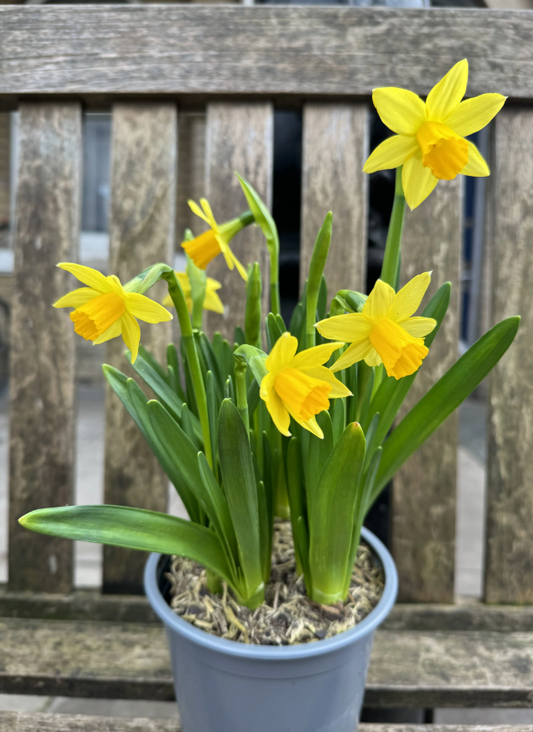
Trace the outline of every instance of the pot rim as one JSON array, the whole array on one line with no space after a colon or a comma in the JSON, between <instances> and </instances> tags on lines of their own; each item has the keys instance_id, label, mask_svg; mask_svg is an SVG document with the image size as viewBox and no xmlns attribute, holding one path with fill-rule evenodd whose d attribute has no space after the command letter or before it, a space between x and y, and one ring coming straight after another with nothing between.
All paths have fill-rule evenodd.
<instances>
[{"instance_id":1,"label":"pot rim","mask_svg":"<svg viewBox=\"0 0 533 732\"><path fill-rule=\"evenodd\" d=\"M359 623L349 630L344 631L333 637L315 642L291 646L267 646L241 643L215 636L192 625L174 613L161 593L157 578L157 570L160 559L163 555L159 553L151 553L146 563L144 573L144 586L147 597L153 609L165 625L194 643L216 652L236 657L269 661L292 660L319 656L332 652L353 642L373 632L389 613L396 599L398 588L398 576L394 561L384 544L371 532L363 526L361 536L371 547L382 563L385 575L385 584L382 597L374 609Z\"/></svg>"}]
</instances>

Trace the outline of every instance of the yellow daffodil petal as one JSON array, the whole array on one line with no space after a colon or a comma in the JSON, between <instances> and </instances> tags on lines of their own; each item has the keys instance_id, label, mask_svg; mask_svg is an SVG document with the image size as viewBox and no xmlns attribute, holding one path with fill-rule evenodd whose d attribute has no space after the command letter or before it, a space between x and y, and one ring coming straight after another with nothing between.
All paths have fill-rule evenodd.
<instances>
[{"instance_id":1,"label":"yellow daffodil petal","mask_svg":"<svg viewBox=\"0 0 533 732\"><path fill-rule=\"evenodd\" d=\"M286 436L290 436L289 425L290 427L290 416L280 397L279 397L274 388L276 375L272 373L268 373L262 380L260 388L260 395L263 400L272 419L276 427L280 433Z\"/></svg>"},{"instance_id":2,"label":"yellow daffodil petal","mask_svg":"<svg viewBox=\"0 0 533 732\"><path fill-rule=\"evenodd\" d=\"M139 293L128 293L126 303L128 312L136 318L149 323L157 323L172 320L173 316L166 308L147 297Z\"/></svg>"},{"instance_id":3,"label":"yellow daffodil petal","mask_svg":"<svg viewBox=\"0 0 533 732\"><path fill-rule=\"evenodd\" d=\"M455 110L448 118L446 123L454 132L462 137L466 137L477 132L490 123L490 122L502 108L507 98L501 94L493 93L487 93L461 102Z\"/></svg>"},{"instance_id":4,"label":"yellow daffodil petal","mask_svg":"<svg viewBox=\"0 0 533 732\"><path fill-rule=\"evenodd\" d=\"M224 306L217 293L213 290L206 289L206 293L204 303L204 309L212 311L220 314L224 314Z\"/></svg>"},{"instance_id":5,"label":"yellow daffodil petal","mask_svg":"<svg viewBox=\"0 0 533 732\"><path fill-rule=\"evenodd\" d=\"M342 340L344 342L360 342L368 338L372 326L367 319L362 313L348 313L348 314L331 317L318 322L315 326L322 336L329 339Z\"/></svg>"},{"instance_id":6,"label":"yellow daffodil petal","mask_svg":"<svg viewBox=\"0 0 533 732\"><path fill-rule=\"evenodd\" d=\"M413 317L400 323L401 327L412 336L416 338L422 338L432 332L437 325L437 321L433 319L420 316L421 317Z\"/></svg>"},{"instance_id":7,"label":"yellow daffodil petal","mask_svg":"<svg viewBox=\"0 0 533 732\"><path fill-rule=\"evenodd\" d=\"M335 373L348 367L355 363L365 359L373 348L372 345L368 339L358 344L354 343L349 346L346 350L332 366L330 370Z\"/></svg>"},{"instance_id":8,"label":"yellow daffodil petal","mask_svg":"<svg viewBox=\"0 0 533 732\"><path fill-rule=\"evenodd\" d=\"M110 290L108 279L105 275L94 269L86 266L73 263L60 263L56 266L74 275L79 281L101 293L109 292Z\"/></svg>"},{"instance_id":9,"label":"yellow daffodil petal","mask_svg":"<svg viewBox=\"0 0 533 732\"><path fill-rule=\"evenodd\" d=\"M306 422L317 414L329 408L329 397L332 387L326 382L312 378L303 371L290 367L276 373L275 382L275 390L290 413L296 419Z\"/></svg>"},{"instance_id":10,"label":"yellow daffodil petal","mask_svg":"<svg viewBox=\"0 0 533 732\"><path fill-rule=\"evenodd\" d=\"M364 359L365 363L370 367L376 367L382 364L383 362L381 357L374 347L371 347L368 354Z\"/></svg>"},{"instance_id":11,"label":"yellow daffodil petal","mask_svg":"<svg viewBox=\"0 0 533 732\"><path fill-rule=\"evenodd\" d=\"M418 129L424 122L426 118L424 102L413 92L403 89L392 87L373 89L372 99L379 116L385 125L395 133L401 135L415 135Z\"/></svg>"},{"instance_id":12,"label":"yellow daffodil petal","mask_svg":"<svg viewBox=\"0 0 533 732\"><path fill-rule=\"evenodd\" d=\"M319 366L309 369L305 369L305 373L315 379L327 382L332 387L329 395L329 399L351 396L352 392L340 381L335 377L331 370L323 366Z\"/></svg>"},{"instance_id":13,"label":"yellow daffodil petal","mask_svg":"<svg viewBox=\"0 0 533 732\"><path fill-rule=\"evenodd\" d=\"M231 267L226 256L226 260L230 269L233 269L233 263L243 280L246 282L248 281L248 275L246 270L244 267L233 253L228 245L226 248L229 254L230 261L232 262Z\"/></svg>"},{"instance_id":14,"label":"yellow daffodil petal","mask_svg":"<svg viewBox=\"0 0 533 732\"><path fill-rule=\"evenodd\" d=\"M209 220L205 213L202 210L195 201L191 200L188 200L188 204L192 212L197 216L209 224Z\"/></svg>"},{"instance_id":15,"label":"yellow daffodil petal","mask_svg":"<svg viewBox=\"0 0 533 732\"><path fill-rule=\"evenodd\" d=\"M206 198L201 198L200 203L204 212L206 217L205 220L209 223L211 227L216 229L217 227L216 221L209 203Z\"/></svg>"},{"instance_id":16,"label":"yellow daffodil petal","mask_svg":"<svg viewBox=\"0 0 533 732\"><path fill-rule=\"evenodd\" d=\"M345 342L337 342L324 344L310 348L301 352L294 357L291 363L292 368L308 370L322 365L327 362L335 350L337 350L343 346Z\"/></svg>"},{"instance_id":17,"label":"yellow daffodil petal","mask_svg":"<svg viewBox=\"0 0 533 732\"><path fill-rule=\"evenodd\" d=\"M410 209L413 210L419 206L430 194L437 184L438 180L432 173L430 169L422 166L422 153L418 152L404 164L402 171L402 184L406 201Z\"/></svg>"},{"instance_id":18,"label":"yellow daffodil petal","mask_svg":"<svg viewBox=\"0 0 533 732\"><path fill-rule=\"evenodd\" d=\"M211 229L208 230L191 241L184 241L181 245L187 254L193 261L195 265L201 269L205 269L210 262L222 251L217 234Z\"/></svg>"},{"instance_id":19,"label":"yellow daffodil petal","mask_svg":"<svg viewBox=\"0 0 533 732\"><path fill-rule=\"evenodd\" d=\"M134 317L126 310L121 319L121 327L123 340L131 352L131 362L134 363L137 357L140 340L140 327Z\"/></svg>"},{"instance_id":20,"label":"yellow daffodil petal","mask_svg":"<svg viewBox=\"0 0 533 732\"><path fill-rule=\"evenodd\" d=\"M395 291L391 286L379 279L378 279L375 285L363 307L361 315L367 320L372 321L385 317L389 311L394 302L395 296ZM355 322L354 318L359 314L351 314L352 321ZM351 338L345 338L346 341L351 341ZM336 316L339 317L347 317L345 316Z\"/></svg>"},{"instance_id":21,"label":"yellow daffodil petal","mask_svg":"<svg viewBox=\"0 0 533 732\"><path fill-rule=\"evenodd\" d=\"M425 272L415 277L399 290L395 297L394 302L387 315L391 319L399 323L411 317L419 307L431 281L431 272Z\"/></svg>"},{"instance_id":22,"label":"yellow daffodil petal","mask_svg":"<svg viewBox=\"0 0 533 732\"><path fill-rule=\"evenodd\" d=\"M468 162L461 171L461 174L473 177L486 177L490 175L490 171L489 167L475 145L469 141L468 144Z\"/></svg>"},{"instance_id":23,"label":"yellow daffodil petal","mask_svg":"<svg viewBox=\"0 0 533 732\"><path fill-rule=\"evenodd\" d=\"M94 341L104 333L125 314L126 310L125 300L114 292L102 293L102 294L79 307L70 314L70 318L75 327L75 332L86 340Z\"/></svg>"},{"instance_id":24,"label":"yellow daffodil petal","mask_svg":"<svg viewBox=\"0 0 533 732\"><path fill-rule=\"evenodd\" d=\"M391 169L396 168L404 164L409 157L418 150L418 144L415 136L396 135L387 139L383 142L374 150L365 163L362 171L369 174L379 170Z\"/></svg>"},{"instance_id":25,"label":"yellow daffodil petal","mask_svg":"<svg viewBox=\"0 0 533 732\"><path fill-rule=\"evenodd\" d=\"M416 338L412 336L403 328L389 318L384 318L373 327L370 337L370 341L382 360L388 376L398 379L413 373L419 368L428 351L421 338ZM365 362L369 363L368 356Z\"/></svg>"},{"instance_id":26,"label":"yellow daffodil petal","mask_svg":"<svg viewBox=\"0 0 533 732\"><path fill-rule=\"evenodd\" d=\"M456 110L465 94L468 80L468 61L464 59L454 65L447 73L433 88L428 95L426 100L427 118L432 121L445 122L450 115Z\"/></svg>"},{"instance_id":27,"label":"yellow daffodil petal","mask_svg":"<svg viewBox=\"0 0 533 732\"><path fill-rule=\"evenodd\" d=\"M99 345L112 339L116 337L120 337L122 333L121 319L115 323L97 339L93 341L93 345Z\"/></svg>"},{"instance_id":28,"label":"yellow daffodil petal","mask_svg":"<svg viewBox=\"0 0 533 732\"><path fill-rule=\"evenodd\" d=\"M288 367L295 355L298 347L298 340L287 331L277 340L270 354L265 361L265 365L268 371L273 372L277 372Z\"/></svg>"},{"instance_id":29,"label":"yellow daffodil petal","mask_svg":"<svg viewBox=\"0 0 533 732\"><path fill-rule=\"evenodd\" d=\"M324 435L322 430L318 424L315 417L312 418L306 421L302 421L295 416L291 415L299 425L313 434L320 439L324 439Z\"/></svg>"},{"instance_id":30,"label":"yellow daffodil petal","mask_svg":"<svg viewBox=\"0 0 533 732\"><path fill-rule=\"evenodd\" d=\"M89 287L83 287L75 290L65 295L53 304L54 308L72 307L77 308L85 304L94 298L103 294Z\"/></svg>"}]
</instances>

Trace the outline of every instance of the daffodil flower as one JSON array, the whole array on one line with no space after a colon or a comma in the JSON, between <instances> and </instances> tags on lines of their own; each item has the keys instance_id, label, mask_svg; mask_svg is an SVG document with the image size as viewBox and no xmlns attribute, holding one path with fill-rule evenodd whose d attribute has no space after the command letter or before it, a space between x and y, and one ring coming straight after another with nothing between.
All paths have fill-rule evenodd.
<instances>
[{"instance_id":1,"label":"daffodil flower","mask_svg":"<svg viewBox=\"0 0 533 732\"><path fill-rule=\"evenodd\" d=\"M156 323L172 320L172 314L159 304L139 293L127 291L115 275L106 276L90 267L71 263L59 263L58 267L69 272L87 286L73 291L62 297L53 306L57 308L72 307L76 309L69 315L75 326L75 332L86 340L92 340L96 345L121 335L132 356L132 363L136 360L140 341L140 328L136 318L149 323Z\"/></svg>"},{"instance_id":2,"label":"daffodil flower","mask_svg":"<svg viewBox=\"0 0 533 732\"><path fill-rule=\"evenodd\" d=\"M224 310L224 306L216 291L220 289L222 285L215 279L206 277L206 287L204 305L204 309L223 314ZM191 287L188 275L184 272L174 272L183 291L188 311L191 315L193 311L193 303ZM169 294L164 299L162 304L167 307L175 307Z\"/></svg>"},{"instance_id":3,"label":"daffodil flower","mask_svg":"<svg viewBox=\"0 0 533 732\"><path fill-rule=\"evenodd\" d=\"M506 97L496 93L485 94L463 101L468 79L468 63L466 59L457 63L429 93L425 103L411 91L392 87L374 89L373 102L381 119L396 135L387 139L377 147L367 160L363 170L367 173L402 166L402 185L407 203L412 210L421 204L433 190L439 180L452 180L459 174L475 177L484 177L491 174L487 164L473 143L464 139L486 126L502 108Z\"/></svg>"},{"instance_id":4,"label":"daffodil flower","mask_svg":"<svg viewBox=\"0 0 533 732\"><path fill-rule=\"evenodd\" d=\"M240 217L219 226L215 219L208 201L204 197L200 200L201 208L192 200L187 201L193 213L209 224L210 229L192 240L182 242L182 246L195 265L201 269L205 269L209 263L222 252L229 270L233 270L235 266L242 278L247 281L247 273L245 269L232 252L229 246L229 242L246 225Z\"/></svg>"},{"instance_id":5,"label":"daffodil flower","mask_svg":"<svg viewBox=\"0 0 533 732\"><path fill-rule=\"evenodd\" d=\"M423 340L436 326L436 322L433 318L413 317L430 283L431 273L427 272L415 277L396 294L392 287L379 279L364 305L361 313L352 313L336 316L321 321L315 325L321 335L327 338L347 341L351 344L330 369L335 372L346 368L363 359L367 365L374 367L383 363L388 375L398 379L414 373L421 365L428 352Z\"/></svg>"},{"instance_id":6,"label":"daffodil flower","mask_svg":"<svg viewBox=\"0 0 533 732\"><path fill-rule=\"evenodd\" d=\"M351 392L324 366L334 351L343 346L345 343L330 343L311 348L296 355L298 340L287 331L278 339L265 363L268 372L261 381L260 394L278 430L285 436L289 436L290 417L307 430L322 439L323 433L316 420L316 415L329 408L329 399L350 396Z\"/></svg>"}]
</instances>

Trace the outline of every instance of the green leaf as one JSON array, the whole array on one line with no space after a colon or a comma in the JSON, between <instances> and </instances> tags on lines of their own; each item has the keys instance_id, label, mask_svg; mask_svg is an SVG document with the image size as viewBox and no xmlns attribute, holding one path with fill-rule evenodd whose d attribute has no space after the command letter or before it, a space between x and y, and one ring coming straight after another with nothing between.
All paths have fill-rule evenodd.
<instances>
[{"instance_id":1,"label":"green leaf","mask_svg":"<svg viewBox=\"0 0 533 732\"><path fill-rule=\"evenodd\" d=\"M326 317L327 309L327 285L326 280L324 276L322 276L318 295L317 308L317 321L322 320Z\"/></svg>"},{"instance_id":2,"label":"green leaf","mask_svg":"<svg viewBox=\"0 0 533 732\"><path fill-rule=\"evenodd\" d=\"M326 465L334 449L334 443L333 428L331 418L328 412L325 411L317 415L317 422L323 431L324 436L322 440L306 430L302 430L301 436L302 452L304 460L305 488L310 512L314 508L315 502L315 496L322 472Z\"/></svg>"},{"instance_id":3,"label":"green leaf","mask_svg":"<svg viewBox=\"0 0 533 732\"><path fill-rule=\"evenodd\" d=\"M347 564L350 558L357 487L365 456L365 436L359 424L353 423L347 426L324 468L316 489L313 505L308 504L309 536L310 540L309 561L313 585L312 600L330 605L338 600L344 600L344 589Z\"/></svg>"},{"instance_id":4,"label":"green leaf","mask_svg":"<svg viewBox=\"0 0 533 732\"><path fill-rule=\"evenodd\" d=\"M372 497L373 501L387 483L406 460L471 393L496 364L510 346L518 330L520 318L515 316L498 323L476 342L446 373L426 394L404 418L385 442L382 459Z\"/></svg>"},{"instance_id":5,"label":"green leaf","mask_svg":"<svg viewBox=\"0 0 533 732\"><path fill-rule=\"evenodd\" d=\"M280 325L277 318L273 313L269 313L266 319L266 331L269 351L271 351L273 347L277 341L285 331L280 329Z\"/></svg>"},{"instance_id":6,"label":"green leaf","mask_svg":"<svg viewBox=\"0 0 533 732\"><path fill-rule=\"evenodd\" d=\"M70 539L123 547L145 551L184 556L203 564L217 573L233 587L234 581L220 542L214 532L192 522L162 513L129 507L102 505L96 506L75 506L40 509L25 515L18 521L26 528L39 533Z\"/></svg>"},{"instance_id":7,"label":"green leaf","mask_svg":"<svg viewBox=\"0 0 533 732\"><path fill-rule=\"evenodd\" d=\"M237 576L236 566L235 563L239 561L238 548L235 533L226 497L222 489L215 478L204 454L200 452L197 456L198 467L203 486L208 495L214 510L212 523L225 548L229 563Z\"/></svg>"},{"instance_id":8,"label":"green leaf","mask_svg":"<svg viewBox=\"0 0 533 732\"><path fill-rule=\"evenodd\" d=\"M220 407L218 430L219 456L222 479L239 549L240 565L242 569L249 597L254 596L263 584L261 561L257 488L249 441L246 429L237 409L231 400L225 399Z\"/></svg>"},{"instance_id":9,"label":"green leaf","mask_svg":"<svg viewBox=\"0 0 533 732\"><path fill-rule=\"evenodd\" d=\"M223 397L223 392L224 382L218 361L217 360L216 355L210 342L206 335L202 332L195 333L195 342L201 354L206 371L206 375L205 378L207 378L207 372L211 371L215 381L215 387L217 392L217 396L220 402Z\"/></svg>"},{"instance_id":10,"label":"green leaf","mask_svg":"<svg viewBox=\"0 0 533 732\"><path fill-rule=\"evenodd\" d=\"M279 253L279 239L276 225L269 211L253 187L247 181L236 174L240 183L248 204L256 222L260 227L265 237L270 256L278 257Z\"/></svg>"},{"instance_id":11,"label":"green leaf","mask_svg":"<svg viewBox=\"0 0 533 732\"><path fill-rule=\"evenodd\" d=\"M175 392L162 377L158 371L154 367L152 358L146 359L147 351L141 347L135 363L132 365L134 369L148 386L149 386L171 414L180 421L184 403L179 398ZM195 433L199 441L203 442L202 432L200 423L195 415L191 415L192 422ZM131 364L131 353L127 351L127 357Z\"/></svg>"},{"instance_id":12,"label":"green leaf","mask_svg":"<svg viewBox=\"0 0 533 732\"><path fill-rule=\"evenodd\" d=\"M194 521L199 522L200 518L198 501L187 485L181 470L174 460L170 459L157 437L150 422L147 410L147 399L137 383L132 379L127 378L124 374L113 367L105 364L103 369L106 379L115 392L130 415L138 426L163 469L173 484L181 498L190 517Z\"/></svg>"},{"instance_id":13,"label":"green leaf","mask_svg":"<svg viewBox=\"0 0 533 732\"><path fill-rule=\"evenodd\" d=\"M265 364L267 356L263 351L255 347L245 344L238 347L234 352L234 358L244 358L246 361L251 372L260 387L261 382L264 377L268 373Z\"/></svg>"},{"instance_id":14,"label":"green leaf","mask_svg":"<svg viewBox=\"0 0 533 732\"><path fill-rule=\"evenodd\" d=\"M298 575L303 571L303 566L301 562L301 551L298 539L298 518L307 516L306 506L305 489L303 483L303 476L301 452L299 440L296 436L290 439L287 452L287 490L289 499L290 511L290 515L295 551Z\"/></svg>"},{"instance_id":15,"label":"green leaf","mask_svg":"<svg viewBox=\"0 0 533 732\"><path fill-rule=\"evenodd\" d=\"M190 490L194 494L209 518L214 523L217 519L216 506L212 502L210 493L205 490L197 459L198 450L180 426L159 401L151 400L147 406L149 418L154 431L165 454L167 461L174 462L176 468L180 470Z\"/></svg>"}]
</instances>

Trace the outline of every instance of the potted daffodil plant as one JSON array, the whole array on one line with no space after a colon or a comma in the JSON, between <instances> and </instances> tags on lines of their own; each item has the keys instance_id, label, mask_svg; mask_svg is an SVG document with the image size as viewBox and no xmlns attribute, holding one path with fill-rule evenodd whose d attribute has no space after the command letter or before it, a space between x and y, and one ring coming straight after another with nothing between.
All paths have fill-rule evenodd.
<instances>
[{"instance_id":1,"label":"potted daffodil plant","mask_svg":"<svg viewBox=\"0 0 533 732\"><path fill-rule=\"evenodd\" d=\"M168 264L154 264L127 283L77 264L58 264L85 286L65 295L54 306L73 308L70 317L77 334L97 344L121 336L127 347L126 358L155 396L149 399L136 381L109 365L104 366L105 377L141 431L182 500L190 520L146 510L116 506L74 506L38 509L19 519L27 529L70 539L104 543L152 552L144 574L147 596L167 628L178 700L184 732L268 732L272 730L352 732L357 726L373 634L394 603L398 580L389 552L363 525L367 511L403 463L481 382L513 342L520 318L511 317L490 329L445 373L398 424L395 418L447 314L451 285L441 282L422 312L419 307L432 279L420 261L420 274L398 288L402 228L406 207L417 208L441 180L490 174L486 163L468 137L495 117L506 99L497 93L464 100L469 66L460 60L429 93L425 102L412 92L394 88L375 89L373 99L380 118L395 133L370 154L364 172L397 167L395 197L381 275L370 294L347 290L329 294L323 274L332 239L332 213L327 213L316 240L304 292L288 325L281 316L278 280L279 242L275 222L251 184L239 177L248 210L229 222L218 224L206 199L189 206L209 227L197 237L188 231L182 244L187 256L187 272L176 273ZM203 333L203 310L223 311L218 282L206 276L206 267L218 255L246 282L246 305L233 342ZM262 312L262 274L256 262L245 267L233 254L230 241L250 223L262 228L269 257L269 313ZM174 311L179 321L180 344L169 344L166 363L159 363L140 343L139 319L153 324L170 319ZM147 297L149 289L161 279L169 286L163 305Z\"/></svg>"}]
</instances>

